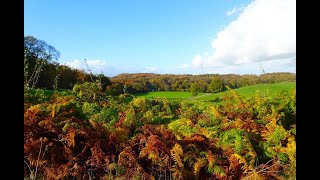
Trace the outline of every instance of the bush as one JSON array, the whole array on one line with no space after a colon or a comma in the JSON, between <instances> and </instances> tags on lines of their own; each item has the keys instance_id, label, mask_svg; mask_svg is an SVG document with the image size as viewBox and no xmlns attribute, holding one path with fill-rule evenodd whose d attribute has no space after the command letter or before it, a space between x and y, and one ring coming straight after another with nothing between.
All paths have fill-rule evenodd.
<instances>
[{"instance_id":1,"label":"bush","mask_svg":"<svg viewBox=\"0 0 320 180\"><path fill-rule=\"evenodd\" d=\"M26 103L37 104L45 101L49 99L48 95L47 97L44 90L42 89L31 89L24 92L24 100Z\"/></svg>"},{"instance_id":2,"label":"bush","mask_svg":"<svg viewBox=\"0 0 320 180\"><path fill-rule=\"evenodd\" d=\"M76 84L73 88L73 92L80 100L88 102L93 102L102 98L103 96L102 92L99 91L99 88L97 83L90 82L86 82L82 84Z\"/></svg>"}]
</instances>

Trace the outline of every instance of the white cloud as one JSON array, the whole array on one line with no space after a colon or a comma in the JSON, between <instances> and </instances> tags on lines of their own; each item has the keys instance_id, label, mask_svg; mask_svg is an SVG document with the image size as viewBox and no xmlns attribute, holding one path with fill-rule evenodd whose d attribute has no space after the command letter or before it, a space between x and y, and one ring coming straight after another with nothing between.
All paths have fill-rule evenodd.
<instances>
[{"instance_id":1,"label":"white cloud","mask_svg":"<svg viewBox=\"0 0 320 180\"><path fill-rule=\"evenodd\" d=\"M236 11L236 7L231 8L233 9L227 11L226 14L229 16L235 13Z\"/></svg>"},{"instance_id":2,"label":"white cloud","mask_svg":"<svg viewBox=\"0 0 320 180\"><path fill-rule=\"evenodd\" d=\"M83 69L83 66L81 61L77 59L74 60L70 61L69 61L65 63L67 66L77 69Z\"/></svg>"},{"instance_id":3,"label":"white cloud","mask_svg":"<svg viewBox=\"0 0 320 180\"><path fill-rule=\"evenodd\" d=\"M97 59L95 60L87 60L87 64L88 64L90 70L94 73L101 73L102 70L105 69L106 65L106 61L105 60L101 60ZM86 65L85 65L84 61L78 60L80 59L74 59L76 60L67 61L65 64L70 67L77 69L85 70L87 73L88 69Z\"/></svg>"},{"instance_id":4,"label":"white cloud","mask_svg":"<svg viewBox=\"0 0 320 180\"><path fill-rule=\"evenodd\" d=\"M216 68L211 68L207 70L207 73L229 74L260 74L262 73L261 66L265 71L265 73L278 72L288 72L295 73L296 62L296 58L289 58L287 59L279 59L267 61L259 62L255 62L246 64L238 65L227 66Z\"/></svg>"},{"instance_id":5,"label":"white cloud","mask_svg":"<svg viewBox=\"0 0 320 180\"><path fill-rule=\"evenodd\" d=\"M102 67L106 65L106 61L102 60L88 60L87 62L89 67L92 67L96 69L101 69Z\"/></svg>"},{"instance_id":6,"label":"white cloud","mask_svg":"<svg viewBox=\"0 0 320 180\"><path fill-rule=\"evenodd\" d=\"M244 9L243 5L242 7L238 7L234 6L234 7L226 12L226 15L229 16L230 16L242 11Z\"/></svg>"},{"instance_id":7,"label":"white cloud","mask_svg":"<svg viewBox=\"0 0 320 180\"><path fill-rule=\"evenodd\" d=\"M142 71L142 72L147 73L154 73L158 71L159 69L156 67L145 67Z\"/></svg>"},{"instance_id":8,"label":"white cloud","mask_svg":"<svg viewBox=\"0 0 320 180\"><path fill-rule=\"evenodd\" d=\"M213 50L211 55L206 54L202 55L198 54L192 59L192 65L196 68L211 68L227 66L242 65L259 62L276 60L282 62L281 60L291 59L295 58L296 52L296 1L292 0L256 0L251 3L240 13L238 17L217 34L216 38L211 43ZM235 13L236 9L230 11L229 14ZM241 67L237 69L241 72ZM281 65L285 64L277 63Z\"/></svg>"},{"instance_id":9,"label":"white cloud","mask_svg":"<svg viewBox=\"0 0 320 180\"><path fill-rule=\"evenodd\" d=\"M98 74L102 73L107 76L110 77L115 76L122 73L139 73L143 72L148 73L160 73L161 71L162 70L157 67L152 66L146 67L138 67L129 65L111 64L106 61L107 60L96 59L90 60L90 59L86 61L88 65L93 74ZM65 66L66 65L70 67L78 69L85 70L85 72L88 72L88 68L83 60L75 59L70 61L65 62Z\"/></svg>"},{"instance_id":10,"label":"white cloud","mask_svg":"<svg viewBox=\"0 0 320 180\"><path fill-rule=\"evenodd\" d=\"M201 55L197 54L193 59L192 61L192 65L193 65L197 68L202 67L203 63L203 61Z\"/></svg>"}]
</instances>

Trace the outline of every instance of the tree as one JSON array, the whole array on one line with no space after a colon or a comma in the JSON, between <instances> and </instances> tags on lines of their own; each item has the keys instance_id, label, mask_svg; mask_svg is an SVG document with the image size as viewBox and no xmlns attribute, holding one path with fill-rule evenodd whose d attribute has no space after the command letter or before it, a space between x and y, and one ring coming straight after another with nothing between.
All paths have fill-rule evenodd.
<instances>
[{"instance_id":1,"label":"tree","mask_svg":"<svg viewBox=\"0 0 320 180\"><path fill-rule=\"evenodd\" d=\"M42 70L39 74L39 78L37 82L36 81L36 86L37 88L41 88L52 89L53 88L55 76L59 73L57 73L57 69L58 65L57 64L47 63L46 65L42 67ZM60 83L59 84L60 86Z\"/></svg>"},{"instance_id":2,"label":"tree","mask_svg":"<svg viewBox=\"0 0 320 180\"><path fill-rule=\"evenodd\" d=\"M223 80L219 77L214 77L211 81L208 87L208 91L212 93L215 93L223 91L225 87L224 84Z\"/></svg>"},{"instance_id":3,"label":"tree","mask_svg":"<svg viewBox=\"0 0 320 180\"><path fill-rule=\"evenodd\" d=\"M177 91L179 90L179 80L177 79L175 79L173 84L172 85L172 90Z\"/></svg>"},{"instance_id":4,"label":"tree","mask_svg":"<svg viewBox=\"0 0 320 180\"><path fill-rule=\"evenodd\" d=\"M189 86L188 88L189 83L187 79L183 81L181 87L182 90L187 91L188 91Z\"/></svg>"},{"instance_id":5,"label":"tree","mask_svg":"<svg viewBox=\"0 0 320 180\"><path fill-rule=\"evenodd\" d=\"M110 81L109 77L105 76L103 73L99 73L101 74L93 75L93 79L98 83L99 87L102 91L105 91L107 86L110 85L111 85L111 81Z\"/></svg>"},{"instance_id":6,"label":"tree","mask_svg":"<svg viewBox=\"0 0 320 180\"><path fill-rule=\"evenodd\" d=\"M115 96L119 95L123 93L123 88L124 84L119 82L116 82L112 83L112 85L108 86L107 86L106 90L106 94L108 95L112 95Z\"/></svg>"},{"instance_id":7,"label":"tree","mask_svg":"<svg viewBox=\"0 0 320 180\"><path fill-rule=\"evenodd\" d=\"M74 84L76 84L76 71L73 70L69 67L64 65L60 65L60 77L59 81L60 83L60 88L71 89L73 88Z\"/></svg>"},{"instance_id":8,"label":"tree","mask_svg":"<svg viewBox=\"0 0 320 180\"><path fill-rule=\"evenodd\" d=\"M200 89L198 83L195 82L191 84L190 89L190 90L192 94L192 96L197 96L199 91L200 91Z\"/></svg>"},{"instance_id":9,"label":"tree","mask_svg":"<svg viewBox=\"0 0 320 180\"><path fill-rule=\"evenodd\" d=\"M200 80L199 82L198 80L199 88L199 92L206 92L207 91L207 87L208 85L206 81L202 80Z\"/></svg>"},{"instance_id":10,"label":"tree","mask_svg":"<svg viewBox=\"0 0 320 180\"><path fill-rule=\"evenodd\" d=\"M43 40L39 40L32 36L25 36L24 39L24 81L25 89L32 88L34 88L36 85L44 66L45 66L50 62L57 60L60 56L60 54L53 46L49 45L44 41Z\"/></svg>"},{"instance_id":11,"label":"tree","mask_svg":"<svg viewBox=\"0 0 320 180\"><path fill-rule=\"evenodd\" d=\"M75 79L76 77L76 83L81 84L85 82L89 81L90 77L89 75L84 72L84 70L80 70L76 69L74 70L75 72L75 77L76 75Z\"/></svg>"}]
</instances>

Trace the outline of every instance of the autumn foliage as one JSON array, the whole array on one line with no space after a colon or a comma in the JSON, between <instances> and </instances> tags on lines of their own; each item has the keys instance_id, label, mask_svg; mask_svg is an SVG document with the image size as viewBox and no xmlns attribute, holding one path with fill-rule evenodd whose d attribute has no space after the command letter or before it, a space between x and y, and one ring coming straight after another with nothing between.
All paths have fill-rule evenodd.
<instances>
[{"instance_id":1,"label":"autumn foliage","mask_svg":"<svg viewBox=\"0 0 320 180\"><path fill-rule=\"evenodd\" d=\"M50 99L39 102L25 102L24 119L24 175L26 179L155 179L295 179L296 167L296 98L295 91L287 92L274 97L264 96L257 96L247 99L239 96L230 89L220 105L184 102L171 102L165 99L148 100L143 98L136 98L130 95L110 96L99 98L85 98L76 94L65 96L54 94Z\"/></svg>"}]
</instances>

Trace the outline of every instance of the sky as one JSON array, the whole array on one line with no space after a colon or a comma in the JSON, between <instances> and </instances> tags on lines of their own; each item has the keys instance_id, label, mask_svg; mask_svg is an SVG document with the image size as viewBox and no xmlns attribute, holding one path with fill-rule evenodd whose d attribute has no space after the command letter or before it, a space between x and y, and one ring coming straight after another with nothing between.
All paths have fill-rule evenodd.
<instances>
[{"instance_id":1,"label":"sky","mask_svg":"<svg viewBox=\"0 0 320 180\"><path fill-rule=\"evenodd\" d=\"M277 72L296 72L296 0L290 0L151 0L79 0L75 1L57 0L24 0L24 36L31 35L55 47L62 54L57 62L71 67L86 70L85 59L93 73L102 73L110 77L123 73L143 73L178 74L261 74L262 68L266 73Z\"/></svg>"}]
</instances>

